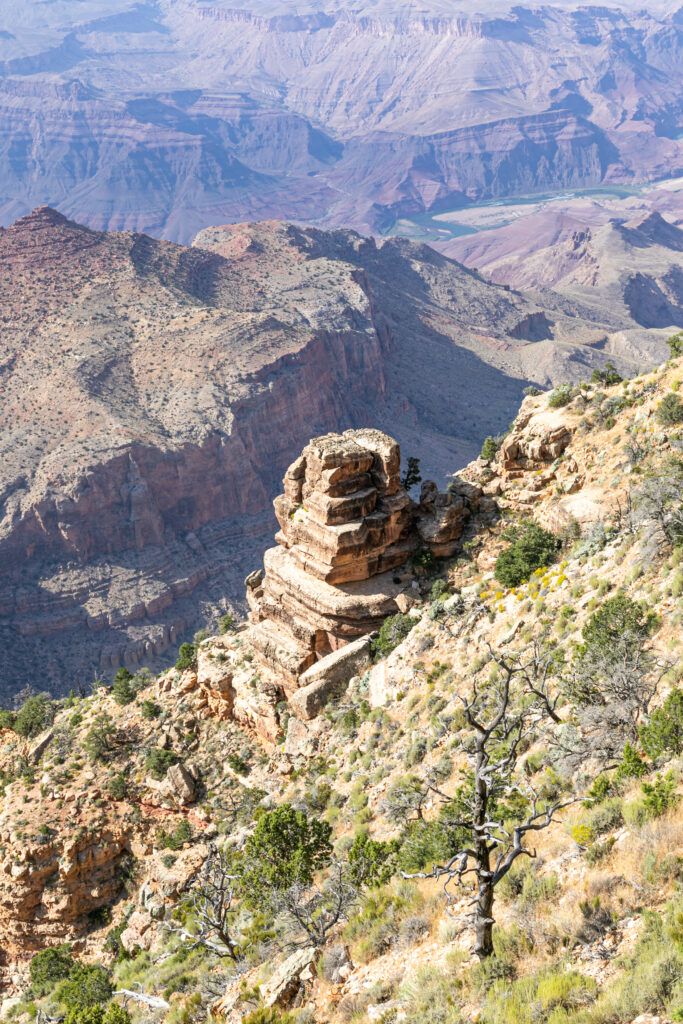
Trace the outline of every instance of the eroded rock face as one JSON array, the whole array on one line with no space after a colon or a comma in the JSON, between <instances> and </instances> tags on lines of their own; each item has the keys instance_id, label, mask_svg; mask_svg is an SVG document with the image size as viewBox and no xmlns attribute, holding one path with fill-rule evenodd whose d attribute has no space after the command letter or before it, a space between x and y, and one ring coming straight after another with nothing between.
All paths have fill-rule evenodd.
<instances>
[{"instance_id":1,"label":"eroded rock face","mask_svg":"<svg viewBox=\"0 0 683 1024\"><path fill-rule=\"evenodd\" d=\"M452 554L471 508L466 496L439 492L435 484L424 485L421 504L416 507L400 480L400 448L397 441L377 430L364 429L326 435L312 440L284 475L284 493L273 502L281 531L276 536L279 546L265 552L265 578L254 580L247 593L252 615L251 642L265 665L278 676L288 697L301 685L303 675L318 661L346 644L377 629L387 616L397 611L396 599L405 586L393 573L421 546L429 547L437 555Z\"/></svg>"},{"instance_id":2,"label":"eroded rock face","mask_svg":"<svg viewBox=\"0 0 683 1024\"><path fill-rule=\"evenodd\" d=\"M131 850L130 836L126 831L112 826L99 831L86 830L72 835L68 832L18 842L15 834L1 822L0 843L7 843L7 851L0 863L0 932L5 950L9 955L39 950L45 946L78 939L88 928L88 914L101 907L112 906L123 886L122 863Z\"/></svg>"},{"instance_id":3,"label":"eroded rock face","mask_svg":"<svg viewBox=\"0 0 683 1024\"><path fill-rule=\"evenodd\" d=\"M320 714L327 701L344 693L351 677L364 671L370 660L369 636L385 619L405 606L413 575L400 569L422 547L441 557L455 553L467 518L478 505L481 489L456 477L446 493L430 482L424 483L419 504L412 501L400 478L400 447L394 439L377 430L365 428L313 438L284 475L284 492L273 502L280 527L276 545L265 552L263 569L252 572L244 579L251 624L245 630L204 642L199 649L196 669L189 669L178 679L172 672L158 681L161 692L173 687L180 693L194 692L200 717L236 720L268 745L284 741L282 707L286 699L297 718L308 722Z\"/></svg>"}]
</instances>

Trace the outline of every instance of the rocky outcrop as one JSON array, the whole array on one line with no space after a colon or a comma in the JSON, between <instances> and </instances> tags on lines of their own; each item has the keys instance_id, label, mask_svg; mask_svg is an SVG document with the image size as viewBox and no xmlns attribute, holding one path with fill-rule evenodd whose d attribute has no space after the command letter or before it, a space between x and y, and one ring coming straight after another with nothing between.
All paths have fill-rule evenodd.
<instances>
[{"instance_id":1,"label":"rocky outcrop","mask_svg":"<svg viewBox=\"0 0 683 1024\"><path fill-rule=\"evenodd\" d=\"M423 484L419 503L412 501L400 478L400 449L396 440L375 429L360 429L314 438L284 474L284 491L274 502L278 522L277 545L264 553L264 569L250 573L245 580L251 620L247 629L200 644L196 666L179 677L172 672L159 679L160 691L194 692L200 716L237 720L269 744L283 740L280 706L287 700L291 711L304 722L316 718L329 700L342 695L352 677L362 673L371 661L369 635L404 605L414 577L408 560L421 548L439 557L454 554L467 519L479 503L480 487L455 477L446 493L430 482ZM287 732L287 743L294 748L298 739Z\"/></svg>"},{"instance_id":2,"label":"rocky outcrop","mask_svg":"<svg viewBox=\"0 0 683 1024\"><path fill-rule=\"evenodd\" d=\"M74 941L85 935L92 922L88 916L100 908L112 906L121 893L124 877L121 870L126 857L131 854L131 838L127 829L113 826L102 829L83 829L73 834L67 829L55 829L57 818L53 818L53 827L44 835L19 837L9 825L6 814L0 824L0 839L5 850L0 865L0 933L3 937L3 947L8 955L22 954L65 941Z\"/></svg>"},{"instance_id":3,"label":"rocky outcrop","mask_svg":"<svg viewBox=\"0 0 683 1024\"><path fill-rule=\"evenodd\" d=\"M433 483L423 486L421 503L414 505L400 479L400 450L396 441L379 431L366 429L327 435L310 442L284 476L284 492L274 502L280 528L277 546L264 555L265 576L248 589L252 625L248 636L263 666L276 676L289 698L296 691L306 718L320 699L311 692L310 703L298 692L301 686L336 686L345 660L328 657L352 640L373 632L387 616L397 611L396 597L406 588L406 577L396 572L421 545L439 555L452 554L472 505L464 494L440 493ZM326 669L320 670L320 659L326 659ZM349 662L347 679L353 673Z\"/></svg>"},{"instance_id":4,"label":"rocky outcrop","mask_svg":"<svg viewBox=\"0 0 683 1024\"><path fill-rule=\"evenodd\" d=\"M315 663L299 677L299 687L290 698L290 704L296 715L305 721L316 717L331 698L341 696L345 691L350 679L355 675L361 674L371 663L371 643L369 637L362 637L335 651Z\"/></svg>"}]
</instances>

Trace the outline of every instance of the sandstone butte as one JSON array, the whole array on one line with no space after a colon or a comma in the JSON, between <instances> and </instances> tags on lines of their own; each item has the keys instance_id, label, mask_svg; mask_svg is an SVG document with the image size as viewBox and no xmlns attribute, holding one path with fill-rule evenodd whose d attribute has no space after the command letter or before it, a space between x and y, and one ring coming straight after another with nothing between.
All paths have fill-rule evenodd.
<instances>
[{"instance_id":1,"label":"sandstone butte","mask_svg":"<svg viewBox=\"0 0 683 1024\"><path fill-rule=\"evenodd\" d=\"M389 616L409 606L413 573L405 570L410 557L423 550L439 558L455 554L466 520L479 505L480 489L455 477L445 493L429 481L422 484L419 503L412 501L400 478L400 447L395 440L376 429L360 429L314 438L284 474L284 492L273 501L278 522L277 545L265 551L264 569L253 572L245 580L250 611L249 628L221 641L223 657L217 664L212 653L199 650L196 673L180 685L199 688L206 693L206 714L233 718L253 728L266 743L274 743L281 732L276 706L287 698L302 719L314 718L332 695L355 673L370 664L369 636ZM161 688L173 685L174 672L162 677Z\"/></svg>"}]
</instances>

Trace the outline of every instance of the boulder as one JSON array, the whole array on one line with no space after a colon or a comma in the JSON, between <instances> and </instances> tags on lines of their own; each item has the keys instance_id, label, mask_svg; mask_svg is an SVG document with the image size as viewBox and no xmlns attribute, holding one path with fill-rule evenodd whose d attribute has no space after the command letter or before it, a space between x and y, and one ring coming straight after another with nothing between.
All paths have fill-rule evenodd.
<instances>
[{"instance_id":1,"label":"boulder","mask_svg":"<svg viewBox=\"0 0 683 1024\"><path fill-rule=\"evenodd\" d=\"M43 754L53 739L54 733L53 729L48 729L39 735L30 746L28 753L28 761L32 764L37 764L40 760Z\"/></svg>"},{"instance_id":2,"label":"boulder","mask_svg":"<svg viewBox=\"0 0 683 1024\"><path fill-rule=\"evenodd\" d=\"M300 688L289 698L294 714L305 720L313 718L320 713L330 698L341 696L345 691L351 678L363 672L371 663L371 640L369 636L365 636L326 656L304 672L300 678Z\"/></svg>"},{"instance_id":3,"label":"boulder","mask_svg":"<svg viewBox=\"0 0 683 1024\"><path fill-rule=\"evenodd\" d=\"M279 966L269 980L259 986L261 995L266 1007L277 1005L286 1006L290 1004L299 990L301 975L315 962L316 952L315 947L307 947L295 952Z\"/></svg>"},{"instance_id":4,"label":"boulder","mask_svg":"<svg viewBox=\"0 0 683 1024\"><path fill-rule=\"evenodd\" d=\"M128 920L126 927L121 933L121 944L128 952L132 952L136 947L143 950L149 950L154 936L153 921L149 913L142 909L135 909Z\"/></svg>"},{"instance_id":5,"label":"boulder","mask_svg":"<svg viewBox=\"0 0 683 1024\"><path fill-rule=\"evenodd\" d=\"M190 766L185 766L180 762L168 768L165 778L157 789L162 798L171 800L177 806L184 806L193 803L197 794L197 783L199 776L198 770Z\"/></svg>"},{"instance_id":6,"label":"boulder","mask_svg":"<svg viewBox=\"0 0 683 1024\"><path fill-rule=\"evenodd\" d=\"M287 756L292 757L303 756L308 757L314 754L318 746L318 742L317 737L313 735L305 723L293 715L289 718L285 743L284 748L284 752Z\"/></svg>"}]
</instances>

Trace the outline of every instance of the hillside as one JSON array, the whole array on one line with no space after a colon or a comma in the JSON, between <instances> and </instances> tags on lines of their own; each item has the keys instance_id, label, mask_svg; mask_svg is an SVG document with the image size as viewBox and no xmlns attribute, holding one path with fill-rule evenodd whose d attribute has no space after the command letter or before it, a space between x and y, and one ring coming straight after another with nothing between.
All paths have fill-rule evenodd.
<instances>
[{"instance_id":1,"label":"hillside","mask_svg":"<svg viewBox=\"0 0 683 1024\"><path fill-rule=\"evenodd\" d=\"M610 383L610 378L526 396L508 434L440 489L426 481L409 494L400 480L398 444L375 429L316 436L288 468L275 508L281 530L247 585L250 618L181 648L177 665L158 676L119 674L114 688L55 702L33 696L18 715L2 714L0 926L4 939L4 1017L25 1024L38 1012L128 1024L126 1011L102 1008L113 998L134 1017L175 1023L215 1019L252 1024L439 1021L445 1024L603 1024L677 1021L683 1009L681 627L683 623L681 354L652 373ZM222 931L211 917L212 884L220 893ZM488 900L489 865L496 871L492 907ZM72 946L46 956L38 951L66 942Z\"/></svg>"},{"instance_id":2,"label":"hillside","mask_svg":"<svg viewBox=\"0 0 683 1024\"><path fill-rule=\"evenodd\" d=\"M549 289L589 308L607 308L645 327L683 327L683 231L679 225L683 208L680 192L669 193L662 189L656 195L670 195L672 200L664 217L655 207L634 213L627 207L639 205L635 200L606 206L581 200L570 200L512 220L509 224L439 245L441 250L473 267L489 279L527 290Z\"/></svg>"},{"instance_id":3,"label":"hillside","mask_svg":"<svg viewBox=\"0 0 683 1024\"><path fill-rule=\"evenodd\" d=\"M389 229L397 218L466 207L475 201L618 182L637 183L680 174L681 20L674 3L594 6L586 3L531 5L461 2L309 3L215 0L59 0L5 0L0 19L0 218L5 225L45 203L96 229L136 230L186 243L202 228L218 223L277 218L372 233Z\"/></svg>"},{"instance_id":4,"label":"hillside","mask_svg":"<svg viewBox=\"0 0 683 1024\"><path fill-rule=\"evenodd\" d=\"M275 222L208 229L188 248L141 235L93 232L43 208L0 233L2 331L0 363L0 496L0 642L14 652L0 682L0 693L13 694L31 677L63 693L68 681L85 688L120 665L157 665L166 651L243 597L243 581L274 531L270 503L291 456L313 433L375 425L396 434L407 453L421 450L423 471L437 478L477 453L485 435L505 428L529 379L541 385L584 376L585 368L604 365L605 349L623 370L650 366L665 351L659 335L635 328L632 321L536 301L484 279L427 247L393 238L380 245L348 231L323 232Z\"/></svg>"}]
</instances>

